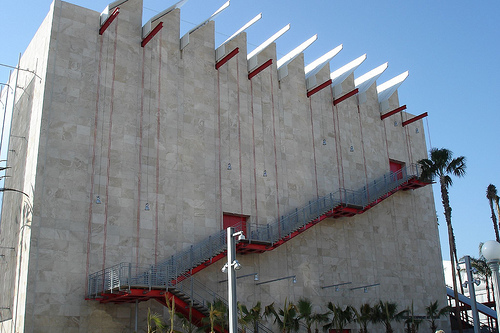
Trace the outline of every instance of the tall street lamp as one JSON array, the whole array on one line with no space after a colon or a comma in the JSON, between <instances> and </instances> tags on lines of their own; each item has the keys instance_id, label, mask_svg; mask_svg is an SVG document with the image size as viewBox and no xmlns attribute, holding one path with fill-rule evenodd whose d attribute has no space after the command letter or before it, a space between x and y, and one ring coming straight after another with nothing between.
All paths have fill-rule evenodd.
<instances>
[{"instance_id":1,"label":"tall street lamp","mask_svg":"<svg viewBox=\"0 0 500 333\"><path fill-rule=\"evenodd\" d=\"M471 263L470 256L465 256L464 261L466 268L467 277L467 281L462 284L463 288L469 288L469 294L471 301L471 307L473 319L474 327L474 333L479 333L480 324L479 319L477 307L475 289L474 284L479 285L480 281L473 278L473 273L474 269L472 268ZM460 261L459 264L463 264Z\"/></svg>"},{"instance_id":2,"label":"tall street lamp","mask_svg":"<svg viewBox=\"0 0 500 333\"><path fill-rule=\"evenodd\" d=\"M236 244L235 237L239 237L236 239L239 241L245 239L243 232L241 231L234 233L234 227L227 227L227 257L228 261L222 268L222 272L226 273L227 271L228 277L228 296L229 318L229 333L237 333L238 331L237 322L238 324L237 315L237 309L236 286L236 272L234 271L241 269L241 265L236 259Z\"/></svg>"},{"instance_id":3,"label":"tall street lamp","mask_svg":"<svg viewBox=\"0 0 500 333\"><path fill-rule=\"evenodd\" d=\"M487 263L492 273L493 279L493 285L495 292L495 307L497 315L497 321L499 321L500 309L500 292L499 288L500 284L499 270L500 254L500 243L491 240L484 243L481 249L482 254L487 261Z\"/></svg>"}]
</instances>

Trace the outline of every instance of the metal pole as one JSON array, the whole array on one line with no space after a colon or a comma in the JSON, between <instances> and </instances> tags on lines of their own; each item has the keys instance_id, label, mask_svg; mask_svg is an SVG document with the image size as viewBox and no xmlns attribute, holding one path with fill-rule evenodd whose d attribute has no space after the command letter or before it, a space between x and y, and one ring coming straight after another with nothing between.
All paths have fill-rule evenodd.
<instances>
[{"instance_id":1,"label":"metal pole","mask_svg":"<svg viewBox=\"0 0 500 333\"><path fill-rule=\"evenodd\" d=\"M11 88L9 89L14 90L10 87L11 86L7 84L5 105L4 106L4 111L3 115L2 128L0 138L0 154L1 152L1 151L3 140L5 124L5 120L7 112L8 101L9 91L8 89ZM9 76L9 80L10 82L11 73L10 71Z\"/></svg>"},{"instance_id":2,"label":"metal pole","mask_svg":"<svg viewBox=\"0 0 500 333\"><path fill-rule=\"evenodd\" d=\"M499 261L497 260L490 260L487 262L490 269L491 270L493 277L492 275L493 286L495 293L495 307L497 315L497 322L500 322L499 318L500 314L500 292L499 287L500 283L499 268Z\"/></svg>"},{"instance_id":3,"label":"metal pole","mask_svg":"<svg viewBox=\"0 0 500 333\"><path fill-rule=\"evenodd\" d=\"M138 300L136 300L135 305L135 332L138 332Z\"/></svg>"},{"instance_id":4,"label":"metal pole","mask_svg":"<svg viewBox=\"0 0 500 333\"><path fill-rule=\"evenodd\" d=\"M227 240L228 276L228 282L229 316L229 333L237 333L237 311L236 288L236 275L233 263L236 256L235 241L233 236L234 232L234 227L227 227Z\"/></svg>"},{"instance_id":5,"label":"metal pole","mask_svg":"<svg viewBox=\"0 0 500 333\"><path fill-rule=\"evenodd\" d=\"M472 274L472 269L470 261L470 256L466 256L464 257L465 261L468 283L469 291L471 302L471 306L474 325L474 333L479 333L479 329L480 325L477 307L476 300L474 281Z\"/></svg>"}]
</instances>

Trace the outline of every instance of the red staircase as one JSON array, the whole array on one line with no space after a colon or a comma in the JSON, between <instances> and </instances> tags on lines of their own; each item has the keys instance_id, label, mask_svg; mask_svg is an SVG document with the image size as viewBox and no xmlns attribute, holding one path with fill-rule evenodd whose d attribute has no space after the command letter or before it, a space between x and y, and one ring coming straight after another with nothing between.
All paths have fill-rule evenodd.
<instances>
[{"instance_id":1,"label":"red staircase","mask_svg":"<svg viewBox=\"0 0 500 333\"><path fill-rule=\"evenodd\" d=\"M225 229L158 264L145 267L134 266L129 263L122 263L89 276L89 287L87 299L95 299L102 303L134 303L153 299L166 306L166 299L174 299L177 311L189 317L189 307L192 307L192 322L199 325L208 312L206 301L214 302L215 293L203 289L207 287L197 281L196 294L193 285L193 275L218 261L226 256ZM276 221L272 224L258 225L244 224L246 239L237 242L237 253L242 255L260 253L273 250L327 218L336 218L351 217L365 212L397 192L417 189L432 183L419 179L418 166L412 165L395 173L391 172L374 181L368 186L356 191L342 189L313 201ZM203 297L199 296L199 289L208 294ZM235 226L238 232L243 226Z\"/></svg>"}]
</instances>

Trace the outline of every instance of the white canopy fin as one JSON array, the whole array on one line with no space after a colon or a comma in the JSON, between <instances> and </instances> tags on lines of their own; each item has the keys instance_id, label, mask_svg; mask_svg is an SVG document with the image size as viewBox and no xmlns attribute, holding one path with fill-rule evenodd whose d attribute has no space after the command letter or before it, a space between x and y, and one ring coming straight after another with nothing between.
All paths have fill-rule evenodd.
<instances>
[{"instance_id":1,"label":"white canopy fin","mask_svg":"<svg viewBox=\"0 0 500 333\"><path fill-rule=\"evenodd\" d=\"M359 92L359 93L363 93L367 91L370 86L377 80L388 67L388 63L387 62L366 73L358 78L357 77L354 81L355 88L357 88Z\"/></svg>"},{"instance_id":2,"label":"white canopy fin","mask_svg":"<svg viewBox=\"0 0 500 333\"><path fill-rule=\"evenodd\" d=\"M366 54L365 54L361 56L352 61L331 73L330 77L332 80L332 86L336 86L340 84L363 63L366 59Z\"/></svg>"},{"instance_id":3,"label":"white canopy fin","mask_svg":"<svg viewBox=\"0 0 500 333\"><path fill-rule=\"evenodd\" d=\"M260 13L248 22L233 34L220 45L222 45L226 44L229 41L235 37L239 34L247 29L262 18L262 13Z\"/></svg>"},{"instance_id":4,"label":"white canopy fin","mask_svg":"<svg viewBox=\"0 0 500 333\"><path fill-rule=\"evenodd\" d=\"M152 22L156 21L157 20L166 15L174 10L183 6L188 0L181 0L176 3L165 10L161 12L154 16L149 20L146 23L142 28L142 38L144 38L151 32L152 28Z\"/></svg>"},{"instance_id":5,"label":"white canopy fin","mask_svg":"<svg viewBox=\"0 0 500 333\"><path fill-rule=\"evenodd\" d=\"M275 41L287 31L290 29L290 24L287 24L286 26L281 29L265 41L254 49L254 50L247 55L248 64L248 68L251 69L257 66L257 55L264 50L264 49Z\"/></svg>"},{"instance_id":6,"label":"white canopy fin","mask_svg":"<svg viewBox=\"0 0 500 333\"><path fill-rule=\"evenodd\" d=\"M389 99L392 95L406 79L409 75L409 71L407 71L403 73L377 86L378 99L379 103L381 103Z\"/></svg>"},{"instance_id":7,"label":"white canopy fin","mask_svg":"<svg viewBox=\"0 0 500 333\"><path fill-rule=\"evenodd\" d=\"M189 42L189 35L193 32L207 24L209 22L213 20L224 10L230 5L230 0L229 0L225 3L208 18L201 23L196 26L184 35L181 39L181 50L185 48L185 47Z\"/></svg>"}]
</instances>

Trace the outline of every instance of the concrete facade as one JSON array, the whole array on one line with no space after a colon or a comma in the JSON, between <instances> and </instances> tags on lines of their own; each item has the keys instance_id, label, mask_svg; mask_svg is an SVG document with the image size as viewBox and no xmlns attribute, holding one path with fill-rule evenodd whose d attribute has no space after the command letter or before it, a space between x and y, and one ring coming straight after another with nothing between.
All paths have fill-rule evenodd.
<instances>
[{"instance_id":1,"label":"concrete facade","mask_svg":"<svg viewBox=\"0 0 500 333\"><path fill-rule=\"evenodd\" d=\"M366 93L366 101L360 104L356 95L333 107L333 99L354 89L354 74L342 82L341 89L329 87L307 98L303 54L288 64L288 75L278 81L275 43L258 55L258 66L271 59L274 63L249 81L245 32L225 44L226 54L239 47L239 53L216 71L214 22L209 22L189 35L189 44L181 51L179 39L180 9L174 10L158 20L165 26L145 47L141 47L142 0L129 0L120 5L120 14L101 36L99 32L99 13L57 0L21 59L20 67L33 69L41 79L26 72L19 72L19 86L26 88L17 94L9 149L7 186L23 190L29 197L10 192L4 194L0 235L5 269L0 269L2 294L0 332L133 332L135 304L104 304L86 299L87 275L124 261L149 266L222 229L222 214L247 215L249 222L263 225L341 187L357 189L388 172L390 159L410 165L427 156L422 120L403 127L401 123L413 116L402 111L382 121L375 82ZM302 297L310 298L318 311L325 310L327 302L357 306L382 300L397 302L401 310L413 304L416 313L423 314L425 306L437 299L444 307L446 296L432 188L428 186L419 189L399 192L364 213L350 218L327 219L271 252L238 257L244 268L238 274L258 273L261 281L296 275L297 284L289 279L257 286L252 279L238 279L238 298L245 304L297 301ZM220 293L227 292L218 263L203 270L195 276ZM157 302L139 303L140 330L148 307L165 312ZM316 76L318 83L330 78L328 64ZM389 110L399 107L397 91L389 98ZM346 282L352 283L338 291L323 286ZM350 288L376 284L367 290Z\"/></svg>"}]
</instances>

